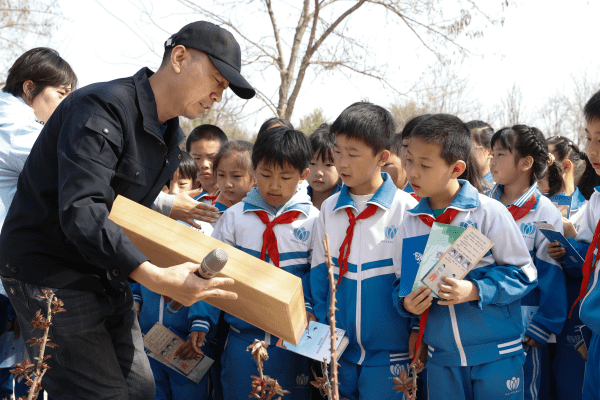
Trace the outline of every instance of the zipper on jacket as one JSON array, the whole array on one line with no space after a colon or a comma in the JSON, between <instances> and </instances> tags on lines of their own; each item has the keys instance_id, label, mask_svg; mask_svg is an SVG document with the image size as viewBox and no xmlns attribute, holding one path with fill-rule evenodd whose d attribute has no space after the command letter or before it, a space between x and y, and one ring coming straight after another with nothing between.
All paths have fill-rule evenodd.
<instances>
[{"instance_id":1,"label":"zipper on jacket","mask_svg":"<svg viewBox=\"0 0 600 400\"><path fill-rule=\"evenodd\" d=\"M461 361L461 366L467 366L467 362L466 355L463 348L458 327L455 310L453 305L448 305L449 309L452 327L455 340L460 355Z\"/></svg>"},{"instance_id":2,"label":"zipper on jacket","mask_svg":"<svg viewBox=\"0 0 600 400\"><path fill-rule=\"evenodd\" d=\"M365 358L366 354L365 350L362 344L361 334L362 328L361 324L362 322L361 304L362 302L361 298L362 296L362 247L360 244L362 243L360 235L360 226L362 222L360 219L355 226L355 234L358 230L358 236L357 244L359 244L359 250L357 261L357 274L356 283L357 287L356 306L356 320L357 342L361 350L361 356L357 364L361 365Z\"/></svg>"}]
</instances>

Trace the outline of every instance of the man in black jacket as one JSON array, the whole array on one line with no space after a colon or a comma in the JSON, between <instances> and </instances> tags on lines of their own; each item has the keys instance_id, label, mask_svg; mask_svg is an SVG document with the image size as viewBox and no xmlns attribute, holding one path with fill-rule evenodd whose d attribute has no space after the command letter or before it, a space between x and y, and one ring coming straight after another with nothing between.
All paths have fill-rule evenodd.
<instances>
[{"instance_id":1,"label":"man in black jacket","mask_svg":"<svg viewBox=\"0 0 600 400\"><path fill-rule=\"evenodd\" d=\"M178 145L185 139L178 125L178 116L195 118L221 99L223 91L229 86L240 97L248 99L254 96L254 90L240 74L241 62L240 47L230 32L206 22L196 22L186 26L166 42L163 63L155 74L145 67L132 77L88 86L73 93L59 106L47 123L33 147L19 180L16 194L0 235L0 272L3 284L15 309L26 340L38 336L31 324L34 314L46 306L38 296L43 288L52 288L67 311L55 315L50 333L58 347L50 351L49 368L42 384L53 399L153 399L154 383L142 342L128 278L135 280L151 290L188 305L210 296L235 299L236 295L216 286L233 283L232 279L218 278L203 280L193 274L199 265L188 263L163 269L152 264L144 254L131 243L120 227L107 218L116 195L123 195L149 208L177 168L181 155Z\"/></svg>"}]
</instances>

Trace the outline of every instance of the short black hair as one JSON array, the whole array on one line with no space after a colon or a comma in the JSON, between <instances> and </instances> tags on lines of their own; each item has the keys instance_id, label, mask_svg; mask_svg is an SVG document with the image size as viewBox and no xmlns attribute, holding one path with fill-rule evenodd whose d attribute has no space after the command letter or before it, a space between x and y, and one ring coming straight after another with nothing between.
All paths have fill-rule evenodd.
<instances>
[{"instance_id":1,"label":"short black hair","mask_svg":"<svg viewBox=\"0 0 600 400\"><path fill-rule=\"evenodd\" d=\"M493 128L487 123L483 121L477 120L467 122L467 125L475 142L487 149L491 149L491 139L494 134Z\"/></svg>"},{"instance_id":2,"label":"short black hair","mask_svg":"<svg viewBox=\"0 0 600 400\"><path fill-rule=\"evenodd\" d=\"M331 134L330 129L330 124L324 123L318 127L309 137L313 154L313 156L320 157L323 162L333 161L333 149L335 145L335 137Z\"/></svg>"},{"instance_id":3,"label":"short black hair","mask_svg":"<svg viewBox=\"0 0 600 400\"><path fill-rule=\"evenodd\" d=\"M219 141L221 146L229 140L223 130L217 126L209 124L203 124L193 129L187 139L186 144L186 151L190 152L192 143L200 140Z\"/></svg>"},{"instance_id":4,"label":"short black hair","mask_svg":"<svg viewBox=\"0 0 600 400\"><path fill-rule=\"evenodd\" d=\"M455 116L447 114L435 114L421 121L413 130L410 137L441 145L442 149L441 156L449 165L459 160L468 161L472 145L471 134L466 124L459 118Z\"/></svg>"},{"instance_id":5,"label":"short black hair","mask_svg":"<svg viewBox=\"0 0 600 400\"><path fill-rule=\"evenodd\" d=\"M255 170L259 163L264 160L267 165L276 165L283 168L288 164L302 173L308 167L313 154L310 142L307 136L300 131L291 129L286 126L279 126L267 130L257 137L253 147L252 158L252 165Z\"/></svg>"},{"instance_id":6,"label":"short black hair","mask_svg":"<svg viewBox=\"0 0 600 400\"><path fill-rule=\"evenodd\" d=\"M5 85L2 91L10 93L16 97L23 97L23 84L30 80L34 83L34 87L28 100L30 104L47 86L53 87L70 86L71 90L75 90L78 81L76 75L69 64L61 57L57 51L50 48L42 47L38 47L29 50L22 54L14 63L9 70Z\"/></svg>"},{"instance_id":7,"label":"short black hair","mask_svg":"<svg viewBox=\"0 0 600 400\"><path fill-rule=\"evenodd\" d=\"M392 142L390 148L390 153L391 153L397 156L400 156L402 148L403 142L403 140L402 133L396 133L392 139Z\"/></svg>"},{"instance_id":8,"label":"short black hair","mask_svg":"<svg viewBox=\"0 0 600 400\"><path fill-rule=\"evenodd\" d=\"M584 116L587 122L594 121L600 121L600 91L599 91L593 95L584 107Z\"/></svg>"},{"instance_id":9,"label":"short black hair","mask_svg":"<svg viewBox=\"0 0 600 400\"><path fill-rule=\"evenodd\" d=\"M283 126L287 127L293 131L294 127L291 123L291 122L285 119L276 117L273 117L268 119L264 121L259 130L257 135L260 135L269 129L270 129L277 126Z\"/></svg>"},{"instance_id":10,"label":"short black hair","mask_svg":"<svg viewBox=\"0 0 600 400\"><path fill-rule=\"evenodd\" d=\"M181 153L182 157L179 164L178 169L180 178L196 180L197 176L198 168L193 158L189 153L182 151Z\"/></svg>"},{"instance_id":11,"label":"short black hair","mask_svg":"<svg viewBox=\"0 0 600 400\"><path fill-rule=\"evenodd\" d=\"M331 126L331 131L334 136L345 135L350 139L360 140L373 150L373 154L376 154L383 150L389 150L391 145L392 139L396 131L396 127L394 119L390 112L380 106L367 102L357 102L346 108L337 118Z\"/></svg>"},{"instance_id":12,"label":"short black hair","mask_svg":"<svg viewBox=\"0 0 600 400\"><path fill-rule=\"evenodd\" d=\"M424 115L419 115L414 117L406 123L401 133L400 133L402 141L404 139L405 139L409 138L412 133L413 129L421 122L431 116L431 114L422 114Z\"/></svg>"}]
</instances>

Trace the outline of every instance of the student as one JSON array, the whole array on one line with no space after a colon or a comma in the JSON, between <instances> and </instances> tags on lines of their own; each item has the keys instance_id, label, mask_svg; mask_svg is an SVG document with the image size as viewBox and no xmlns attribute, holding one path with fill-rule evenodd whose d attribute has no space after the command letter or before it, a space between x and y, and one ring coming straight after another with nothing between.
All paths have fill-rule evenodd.
<instances>
[{"instance_id":1,"label":"student","mask_svg":"<svg viewBox=\"0 0 600 400\"><path fill-rule=\"evenodd\" d=\"M212 236L302 278L308 319L315 320L310 302L309 275L315 224L318 211L311 203L306 191L298 185L307 178L309 162L312 156L312 150L307 136L301 132L281 126L264 131L257 139L253 147L252 160L257 187L252 189L244 199L224 212L216 226ZM229 314L225 314L224 320L230 324L229 335L221 361L222 367L221 381L225 400L237 400L248 397L251 375L257 375L256 364L245 349L256 339L264 340L269 346L269 359L264 363L265 373L277 379L283 388L292 392L285 395L286 399L308 399L310 389L307 378L305 385L299 377L310 377L309 359L274 346L278 339L263 331ZM191 342L196 351L212 327L217 323L221 311L205 303L197 303L203 307L192 306L189 317L192 321Z\"/></svg>"},{"instance_id":2,"label":"student","mask_svg":"<svg viewBox=\"0 0 600 400\"><path fill-rule=\"evenodd\" d=\"M260 135L267 130L280 126L284 126L288 128L293 130L295 128L294 127L291 123L291 122L285 119L276 117L275 117L265 120L259 129L257 136Z\"/></svg>"},{"instance_id":3,"label":"student","mask_svg":"<svg viewBox=\"0 0 600 400\"><path fill-rule=\"evenodd\" d=\"M336 193L342 188L339 184L340 178L333 160L333 150L335 143L335 139L330 132L330 125L324 123L309 136L313 155L309 165L310 172L307 179L308 184L307 191L314 206L319 210L324 200Z\"/></svg>"},{"instance_id":4,"label":"student","mask_svg":"<svg viewBox=\"0 0 600 400\"><path fill-rule=\"evenodd\" d=\"M406 155L406 151L412 131L418 124L428 118L432 114L424 114L415 117L408 121L404 127L401 133L402 143L402 148L400 156L404 169L406 169L404 164ZM408 181L404 189L404 191L411 194L417 201L421 199L413 193L415 192Z\"/></svg>"},{"instance_id":5,"label":"student","mask_svg":"<svg viewBox=\"0 0 600 400\"><path fill-rule=\"evenodd\" d=\"M252 148L252 143L241 140L234 140L224 144L215 158L213 166L215 177L219 191L215 205L221 214L230 207L240 202L256 184L251 162Z\"/></svg>"},{"instance_id":6,"label":"student","mask_svg":"<svg viewBox=\"0 0 600 400\"><path fill-rule=\"evenodd\" d=\"M394 134L390 148L390 155L386 163L382 168L382 172L385 172L389 174L392 180L398 189L404 190L407 186L408 182L404 168L402 165L401 155L403 146L403 140L402 133Z\"/></svg>"},{"instance_id":7,"label":"student","mask_svg":"<svg viewBox=\"0 0 600 400\"><path fill-rule=\"evenodd\" d=\"M347 107L330 127L335 137L334 158L336 167L344 183L340 192L332 196L323 203L316 227L315 245L310 276L310 284L315 313L319 322L328 324L329 298L329 286L325 255L322 243L328 233L338 288L337 299L336 326L345 330L350 342L340 359L340 397L351 399L389 399L401 397L389 388L391 379L409 366L408 340L411 330L411 320L396 314L390 301L394 277L392 263L394 235L407 210L417 204L410 195L397 189L389 175L380 171L389 156L389 147L395 131L393 118L388 111L372 103L360 102Z\"/></svg>"},{"instance_id":8,"label":"student","mask_svg":"<svg viewBox=\"0 0 600 400\"><path fill-rule=\"evenodd\" d=\"M429 345L427 366L429 398L433 400L442 399L523 399L522 375L525 356L520 337L523 331L520 306L520 299L536 286L537 274L523 238L509 211L500 203L477 192L469 182L456 180L465 170L465 161L471 150L471 136L467 126L457 117L438 113L421 122L413 131L406 152L406 166L409 182L421 198L418 206L409 211L394 238L394 264L396 279L393 301L401 315L406 317L421 315L423 341ZM428 288L423 286L405 297L399 297L398 292L402 269L401 263L404 239L430 234L433 221L464 227L472 225L496 244L462 280L441 278L446 283L440 286L439 299L434 301Z\"/></svg>"},{"instance_id":9,"label":"student","mask_svg":"<svg viewBox=\"0 0 600 400\"><path fill-rule=\"evenodd\" d=\"M214 205L218 194L218 190L213 171L213 162L221 146L229 140L224 132L217 126L208 124L203 124L193 129L186 141L186 150L193 158L199 170L198 177L200 185L203 190L198 196L194 197L194 199L208 205Z\"/></svg>"},{"instance_id":10,"label":"student","mask_svg":"<svg viewBox=\"0 0 600 400\"><path fill-rule=\"evenodd\" d=\"M489 195L508 207L520 229L538 273L538 286L521 299L521 305L524 310L534 310L529 307L538 307L525 332L524 341L527 356L524 368L524 381L525 399L539 399L541 375L549 376L549 365L542 362L542 346L556 342L556 335L560 334L567 316L566 289L565 277L560 263L552 259L545 250L550 241L536 228L536 221L545 221L554 226L558 232L563 233L562 215L549 199L543 196L537 188L537 180L547 175L551 193L559 192L564 183L560 173L560 167L548 149L543 133L536 128L523 125L516 125L510 128L504 128L495 133L491 141L493 156L490 165L491 173L496 184Z\"/></svg>"},{"instance_id":11,"label":"student","mask_svg":"<svg viewBox=\"0 0 600 400\"><path fill-rule=\"evenodd\" d=\"M566 238L575 238L588 203L589 196L593 193L593 187L586 187L591 173L595 179L596 174L585 153L580 151L578 147L568 138L561 136L555 136L547 139L548 148L561 167L564 184L559 193L549 198L553 202L557 196L566 196L570 198L570 218L563 218L563 226ZM575 350L573 345L582 339L580 332L581 321L579 317L579 309L576 308L557 337L556 344L550 344L548 358L553 367L550 372L547 399L558 399L581 398L581 389L583 385L585 362ZM567 288L567 306L572 305L578 297L582 280L581 268L575 269L565 269L565 276ZM548 244L549 255L555 249L563 249L558 242ZM543 179L538 182L540 190L544 187L548 192L547 179ZM562 261L562 255L557 261Z\"/></svg>"},{"instance_id":12,"label":"student","mask_svg":"<svg viewBox=\"0 0 600 400\"><path fill-rule=\"evenodd\" d=\"M478 120L474 120L467 123L467 125L471 133L473 154L473 158L479 174L482 178L483 193L488 195L495 184L490 169L490 161L492 157L491 139L494 134L494 131L488 123Z\"/></svg>"},{"instance_id":13,"label":"student","mask_svg":"<svg viewBox=\"0 0 600 400\"><path fill-rule=\"evenodd\" d=\"M584 263L582 267L583 279L579 296L573 307L580 301L580 317L583 323L593 332L587 351L587 361L583 389L583 399L600 399L600 309L599 305L600 291L597 284L600 270L595 263L595 252L600 236L600 200L599 187L591 197L588 205L585 210L582 222L576 238L579 244L578 250L581 255L586 254ZM586 131L586 153L597 174L600 174L600 92L596 92L584 107L584 114L587 124Z\"/></svg>"}]
</instances>

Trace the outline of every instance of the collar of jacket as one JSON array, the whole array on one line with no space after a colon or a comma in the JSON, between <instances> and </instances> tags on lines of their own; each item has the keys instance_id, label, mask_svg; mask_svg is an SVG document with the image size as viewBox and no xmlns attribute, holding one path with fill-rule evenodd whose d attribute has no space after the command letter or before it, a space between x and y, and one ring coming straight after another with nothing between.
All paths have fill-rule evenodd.
<instances>
[{"instance_id":1,"label":"collar of jacket","mask_svg":"<svg viewBox=\"0 0 600 400\"><path fill-rule=\"evenodd\" d=\"M521 207L527 202L532 195L535 195L536 203L531 210L535 210L537 207L541 193L538 188L537 183L538 182L534 182L527 191L511 204L516 206ZM490 197L500 202L504 186L502 185L496 184L490 193Z\"/></svg>"},{"instance_id":2,"label":"collar of jacket","mask_svg":"<svg viewBox=\"0 0 600 400\"><path fill-rule=\"evenodd\" d=\"M165 141L161 133L161 129L157 111L157 106L155 97L149 79L154 73L151 69L144 67L133 76L133 80L136 88L136 94L142 117L142 124L147 132L151 133L164 142ZM164 133L166 138L170 131L175 140L173 141L177 146L185 140L185 136L179 128L179 118L175 117L167 121L167 132Z\"/></svg>"},{"instance_id":3,"label":"collar of jacket","mask_svg":"<svg viewBox=\"0 0 600 400\"><path fill-rule=\"evenodd\" d=\"M381 174L384 182L367 203L368 204L374 204L387 211L390 208L397 190L397 188L391 179L390 175L385 172ZM334 211L344 208L351 207L357 210L357 208L349 193L347 185L343 185L340 191L340 194L334 208Z\"/></svg>"},{"instance_id":4,"label":"collar of jacket","mask_svg":"<svg viewBox=\"0 0 600 400\"><path fill-rule=\"evenodd\" d=\"M241 200L244 204L243 213L260 210L264 211L276 217L288 211L298 210L308 217L309 215L312 204L308 195L305 189L299 186L296 192L288 202L282 206L278 208L269 205L259 192L257 187L252 188L245 198Z\"/></svg>"},{"instance_id":5,"label":"collar of jacket","mask_svg":"<svg viewBox=\"0 0 600 400\"><path fill-rule=\"evenodd\" d=\"M462 188L451 203L447 208L452 208L461 211L475 210L479 205L479 193L467 180L457 179ZM416 215L428 215L433 217L434 213L429 204L429 197L421 199L416 207L408 211L410 213Z\"/></svg>"}]
</instances>

